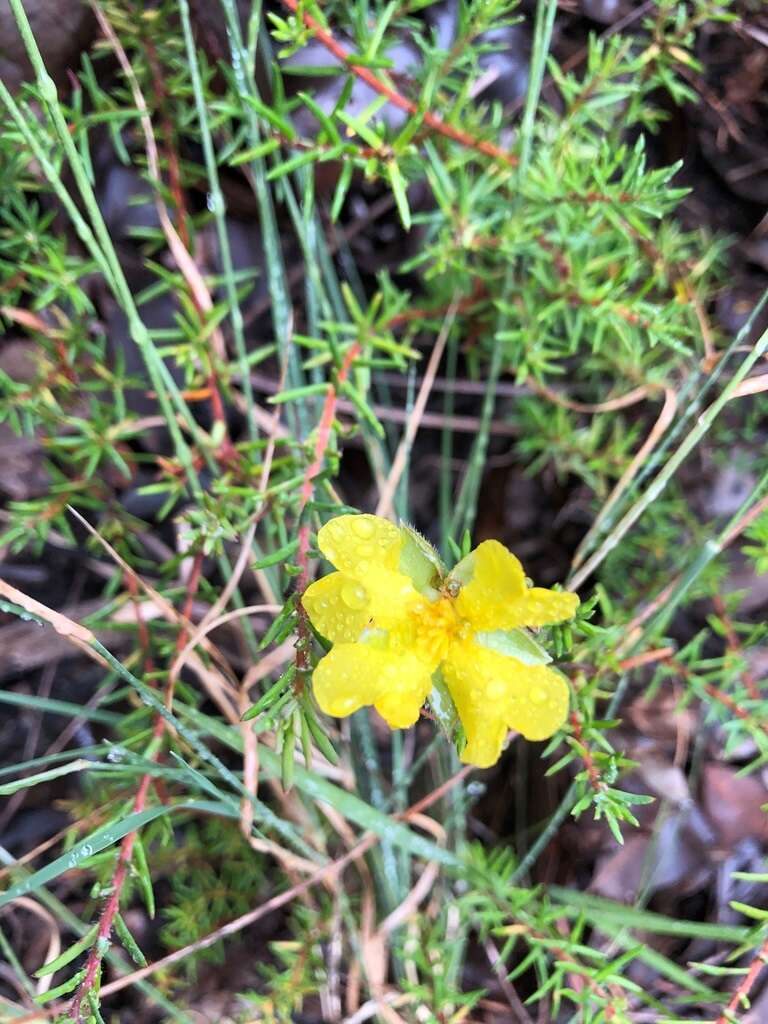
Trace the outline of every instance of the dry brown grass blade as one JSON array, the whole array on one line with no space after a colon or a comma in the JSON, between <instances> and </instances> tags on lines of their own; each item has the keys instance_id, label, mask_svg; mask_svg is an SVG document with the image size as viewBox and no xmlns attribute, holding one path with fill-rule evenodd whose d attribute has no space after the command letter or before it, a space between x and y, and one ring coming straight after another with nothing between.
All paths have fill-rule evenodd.
<instances>
[{"instance_id":1,"label":"dry brown grass blade","mask_svg":"<svg viewBox=\"0 0 768 1024\"><path fill-rule=\"evenodd\" d=\"M207 665L192 651L188 656L188 664L199 677L211 697L231 724L239 722L239 715L237 711L237 689L227 676L225 659L207 638L203 637L198 642L210 656L221 668L215 669ZM186 629L188 624L184 616L179 613L170 602L133 570L119 554L73 506L67 506L68 510L100 544L120 568L151 598L166 620Z\"/></svg>"},{"instance_id":2,"label":"dry brown grass blade","mask_svg":"<svg viewBox=\"0 0 768 1024\"><path fill-rule=\"evenodd\" d=\"M626 469L612 491L576 552L572 562L572 572L567 584L575 590L583 583L587 575L582 571L577 571L584 561L588 544L599 529L608 514L616 504L671 424L677 409L677 394L672 388L665 388L665 395L663 407L647 438Z\"/></svg>"},{"instance_id":3,"label":"dry brown grass blade","mask_svg":"<svg viewBox=\"0 0 768 1024\"><path fill-rule=\"evenodd\" d=\"M744 380L736 389L730 400L760 393L768 390L768 374L761 374Z\"/></svg>"},{"instance_id":4,"label":"dry brown grass blade","mask_svg":"<svg viewBox=\"0 0 768 1024\"><path fill-rule=\"evenodd\" d=\"M230 622L249 615L263 613L276 614L281 611L281 606L276 604L259 604L237 608L211 619L206 616L207 620L202 622L174 660L169 672L169 680L173 683L177 678L184 665L190 661L195 647L203 641L209 633Z\"/></svg>"},{"instance_id":5,"label":"dry brown grass blade","mask_svg":"<svg viewBox=\"0 0 768 1024\"><path fill-rule=\"evenodd\" d=\"M600 414L623 409L639 403L650 396L652 389L647 386L640 386L622 396L599 403L594 404L577 402L542 384L530 381L530 387L532 391L560 406L569 410L587 414Z\"/></svg>"},{"instance_id":6,"label":"dry brown grass blade","mask_svg":"<svg viewBox=\"0 0 768 1024\"><path fill-rule=\"evenodd\" d=\"M18 606L31 615L48 623L61 636L78 647L100 664L105 665L104 660L92 646L96 639L92 631L45 605L0 579L0 595L12 603Z\"/></svg>"},{"instance_id":7,"label":"dry brown grass blade","mask_svg":"<svg viewBox=\"0 0 768 1024\"><path fill-rule=\"evenodd\" d=\"M376 515L387 517L391 515L395 492L407 464L409 453L423 416L432 387L460 301L458 297L454 297L444 319L440 332L433 347L418 394L401 440L392 463L391 469L385 482L375 511Z\"/></svg>"},{"instance_id":8,"label":"dry brown grass blade","mask_svg":"<svg viewBox=\"0 0 768 1024\"><path fill-rule=\"evenodd\" d=\"M53 915L37 901L25 896L20 896L3 908L3 913L7 912L13 906L21 907L41 919L47 928L49 935L48 946L41 967L57 959L61 951L61 934L57 923ZM36 986L36 995L41 995L49 991L55 974L51 973L40 978Z\"/></svg>"}]
</instances>

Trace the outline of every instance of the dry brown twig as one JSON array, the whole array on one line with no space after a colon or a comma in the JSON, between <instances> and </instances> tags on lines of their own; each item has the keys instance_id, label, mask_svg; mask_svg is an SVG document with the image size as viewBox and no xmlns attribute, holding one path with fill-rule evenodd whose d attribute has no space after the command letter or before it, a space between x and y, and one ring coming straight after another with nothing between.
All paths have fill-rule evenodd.
<instances>
[{"instance_id":1,"label":"dry brown twig","mask_svg":"<svg viewBox=\"0 0 768 1024\"><path fill-rule=\"evenodd\" d=\"M395 493L407 463L409 453L423 416L431 390L459 305L459 299L455 298L448 309L442 326L434 345L411 413L408 419L406 427L392 463L391 469L379 498L375 514L384 517L390 516Z\"/></svg>"}]
</instances>

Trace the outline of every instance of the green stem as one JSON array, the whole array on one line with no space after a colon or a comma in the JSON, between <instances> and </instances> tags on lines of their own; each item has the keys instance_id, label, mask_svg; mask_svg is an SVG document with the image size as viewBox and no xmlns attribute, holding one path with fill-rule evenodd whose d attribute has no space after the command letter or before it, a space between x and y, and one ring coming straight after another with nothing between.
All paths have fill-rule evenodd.
<instances>
[{"instance_id":1,"label":"green stem","mask_svg":"<svg viewBox=\"0 0 768 1024\"><path fill-rule=\"evenodd\" d=\"M507 319L506 300L512 286L513 270L510 265L507 272L502 294L499 304L499 317L495 334L480 418L480 425L471 452L469 466L458 497L451 523L450 535L457 541L467 530L472 531L476 515L478 495L481 483L490 433L490 427L495 405L496 388L502 369L505 347L497 336L505 328Z\"/></svg>"},{"instance_id":2,"label":"green stem","mask_svg":"<svg viewBox=\"0 0 768 1024\"><path fill-rule=\"evenodd\" d=\"M268 184L263 160L253 160L248 165L259 210L259 218L266 258L268 287L271 299L271 311L276 343L286 370L288 388L300 387L304 382L299 358L291 337L292 325L292 314L280 237L277 225L272 197ZM252 66L252 55L243 40L237 7L234 0L220 0L224 12L231 53L233 74L240 95L259 98ZM243 103L243 114L251 146L256 147L262 140L258 117L251 106ZM301 403L292 403L291 408L297 419L301 435L306 437L307 417Z\"/></svg>"},{"instance_id":3,"label":"green stem","mask_svg":"<svg viewBox=\"0 0 768 1024\"><path fill-rule=\"evenodd\" d=\"M38 88L54 127L56 135L70 165L90 222L86 223L64 185L58 172L49 160L5 84L0 81L0 98L34 154L49 182L72 219L78 233L101 268L105 277L128 320L129 331L143 358L179 458L187 474L192 491L199 496L202 492L189 448L182 434L168 395L172 396L178 412L184 417L193 436L198 434L197 426L167 367L157 352L147 329L140 317L92 188L87 171L73 140L61 109L55 84L46 69L21 0L9 0L18 27L35 74Z\"/></svg>"},{"instance_id":4,"label":"green stem","mask_svg":"<svg viewBox=\"0 0 768 1024\"><path fill-rule=\"evenodd\" d=\"M254 439L258 433L253 415L254 403L253 392L244 334L244 323L236 286L230 245L226 224L226 206L220 183L215 152L211 134L196 49L191 28L188 0L178 0L189 68L200 130L202 147L224 276L233 336L239 363L247 412L249 436Z\"/></svg>"},{"instance_id":5,"label":"green stem","mask_svg":"<svg viewBox=\"0 0 768 1024\"><path fill-rule=\"evenodd\" d=\"M557 0L539 0L537 8L532 53L529 71L529 83L520 130L520 145L519 176L521 180L525 175L530 162L536 113L544 77L557 7Z\"/></svg>"}]
</instances>

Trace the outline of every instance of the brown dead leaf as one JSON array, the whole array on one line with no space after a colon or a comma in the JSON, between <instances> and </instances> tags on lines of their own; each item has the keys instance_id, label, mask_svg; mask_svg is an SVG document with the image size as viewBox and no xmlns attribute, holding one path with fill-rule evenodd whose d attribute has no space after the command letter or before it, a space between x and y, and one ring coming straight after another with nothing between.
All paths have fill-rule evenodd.
<instances>
[{"instance_id":1,"label":"brown dead leaf","mask_svg":"<svg viewBox=\"0 0 768 1024\"><path fill-rule=\"evenodd\" d=\"M740 776L734 768L711 761L702 769L701 796L702 807L716 832L718 845L729 850L746 838L755 838L762 842L768 842L768 815L761 807L768 802L768 791L756 776Z\"/></svg>"}]
</instances>

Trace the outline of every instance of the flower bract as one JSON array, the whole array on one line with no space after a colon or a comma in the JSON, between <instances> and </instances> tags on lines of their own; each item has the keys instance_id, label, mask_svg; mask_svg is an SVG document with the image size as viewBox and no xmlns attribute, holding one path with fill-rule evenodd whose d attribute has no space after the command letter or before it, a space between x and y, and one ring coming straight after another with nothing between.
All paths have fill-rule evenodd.
<instances>
[{"instance_id":1,"label":"flower bract","mask_svg":"<svg viewBox=\"0 0 768 1024\"><path fill-rule=\"evenodd\" d=\"M371 514L348 514L331 519L317 534L321 552L338 570L309 585L301 601L316 630L333 645L313 672L313 691L321 710L339 718L372 704L393 729L414 724L439 672L453 701L467 740L461 760L484 768L497 761L509 728L534 741L549 737L562 725L568 709L568 688L564 678L546 664L549 657L524 630L563 622L574 615L580 599L572 593L528 586L520 561L497 540L484 541L447 574L433 549L413 531Z\"/></svg>"}]
</instances>

